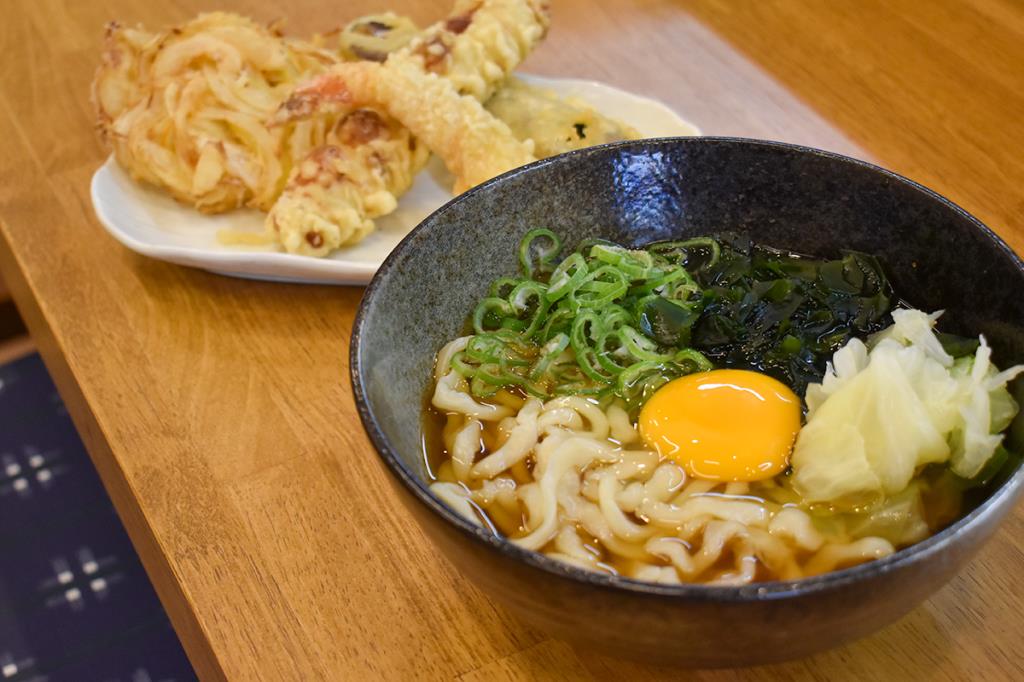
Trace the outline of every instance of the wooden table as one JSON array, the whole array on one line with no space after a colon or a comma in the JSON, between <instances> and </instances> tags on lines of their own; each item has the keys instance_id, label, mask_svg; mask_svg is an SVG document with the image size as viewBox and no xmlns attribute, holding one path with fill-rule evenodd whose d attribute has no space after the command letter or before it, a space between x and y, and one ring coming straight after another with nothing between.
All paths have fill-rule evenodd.
<instances>
[{"instance_id":1,"label":"wooden table","mask_svg":"<svg viewBox=\"0 0 1024 682\"><path fill-rule=\"evenodd\" d=\"M382 6L376 1L171 0L164 2L45 0L7 0L0 28L0 127L0 267L197 670L204 678L241 680L411 678L478 680L564 678L661 679L674 673L579 653L520 624L483 597L432 548L394 498L357 421L346 377L348 336L361 290L241 281L147 260L121 247L100 229L89 206L88 179L107 153L95 138L87 90L107 19L158 25L179 21L216 3L269 21L287 10L292 31L301 35ZM551 35L526 65L533 72L594 78L661 98L710 133L778 138L870 157L955 199L1024 252L1024 126L1024 7L1016 0L699 1L695 2L557 1ZM1023 679L1024 652L1024 513L1015 514L965 574L900 622L863 641L807 660L747 671L695 673L697 679ZM445 2L390 1L424 24L446 12Z\"/></svg>"}]
</instances>

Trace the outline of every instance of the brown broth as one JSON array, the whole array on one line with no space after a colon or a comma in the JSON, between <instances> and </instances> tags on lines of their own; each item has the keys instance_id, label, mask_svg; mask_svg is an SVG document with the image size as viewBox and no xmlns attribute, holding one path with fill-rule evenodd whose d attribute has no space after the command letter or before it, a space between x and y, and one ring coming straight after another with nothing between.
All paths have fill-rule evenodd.
<instances>
[{"instance_id":1,"label":"brown broth","mask_svg":"<svg viewBox=\"0 0 1024 682\"><path fill-rule=\"evenodd\" d=\"M421 412L421 424L423 456L427 472L432 480L440 480L438 472L442 464L450 458L444 443L443 432L448 416L434 408L430 402L430 394L425 397L423 408Z\"/></svg>"}]
</instances>

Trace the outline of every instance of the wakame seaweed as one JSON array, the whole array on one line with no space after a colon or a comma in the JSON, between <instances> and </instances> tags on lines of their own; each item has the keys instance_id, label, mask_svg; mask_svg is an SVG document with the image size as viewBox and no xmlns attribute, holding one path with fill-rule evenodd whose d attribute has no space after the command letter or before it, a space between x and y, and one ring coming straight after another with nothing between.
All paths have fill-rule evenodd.
<instances>
[{"instance_id":1,"label":"wakame seaweed","mask_svg":"<svg viewBox=\"0 0 1024 682\"><path fill-rule=\"evenodd\" d=\"M835 260L818 259L752 244L748 237L726 234L655 243L634 250L600 239L582 241L572 253L563 254L560 239L548 229L527 232L519 247L520 276L499 278L492 283L488 296L480 300L470 318L472 330L464 349L454 354L450 365L469 382L471 393L483 398L510 386L541 398L565 394L621 397L632 409L669 379L715 366L757 369L779 379L801 395L809 382L821 380L828 358L852 336L864 336L884 326L895 297L877 258L850 250Z\"/></svg>"},{"instance_id":2,"label":"wakame seaweed","mask_svg":"<svg viewBox=\"0 0 1024 682\"><path fill-rule=\"evenodd\" d=\"M893 289L877 257L854 251L844 251L840 259L824 260L753 244L748 236L725 234L714 236L721 249L715 262L695 269L695 278L703 290L703 311L690 333L690 344L719 366L756 369L781 380L802 396L808 383L820 381L830 356L853 336L861 338L886 326L894 301Z\"/></svg>"}]
</instances>

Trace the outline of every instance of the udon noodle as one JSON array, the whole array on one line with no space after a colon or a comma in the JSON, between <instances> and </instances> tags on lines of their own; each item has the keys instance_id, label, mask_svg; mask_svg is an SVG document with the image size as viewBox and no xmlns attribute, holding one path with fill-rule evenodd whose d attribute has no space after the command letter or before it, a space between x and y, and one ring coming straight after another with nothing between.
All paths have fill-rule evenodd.
<instances>
[{"instance_id":1,"label":"udon noodle","mask_svg":"<svg viewBox=\"0 0 1024 682\"><path fill-rule=\"evenodd\" d=\"M473 398L464 380L449 368L450 358L467 344L464 336L446 345L438 356L436 386L430 403L444 418L433 493L466 518L511 538L518 545L583 568L659 583L701 582L740 585L758 580L803 578L886 556L895 550L890 540L840 529L825 534L816 527L808 511L786 500L793 495L773 482L718 482L688 477L681 466L642 446L637 429L620 402L603 408L593 399L568 395L543 402L502 391L492 403ZM927 526L916 533L927 534Z\"/></svg>"}]
</instances>

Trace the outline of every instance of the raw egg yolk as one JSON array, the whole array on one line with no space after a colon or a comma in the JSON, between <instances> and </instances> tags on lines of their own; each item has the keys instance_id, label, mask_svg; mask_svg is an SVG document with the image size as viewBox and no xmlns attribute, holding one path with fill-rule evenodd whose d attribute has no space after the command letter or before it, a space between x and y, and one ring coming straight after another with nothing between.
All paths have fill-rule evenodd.
<instances>
[{"instance_id":1,"label":"raw egg yolk","mask_svg":"<svg viewBox=\"0 0 1024 682\"><path fill-rule=\"evenodd\" d=\"M745 370L724 369L692 374L670 381L655 392L640 411L639 426L643 439L662 456L674 460L692 476L719 481L752 481L770 478L784 471L801 422L800 400L788 387L767 375Z\"/></svg>"}]
</instances>

